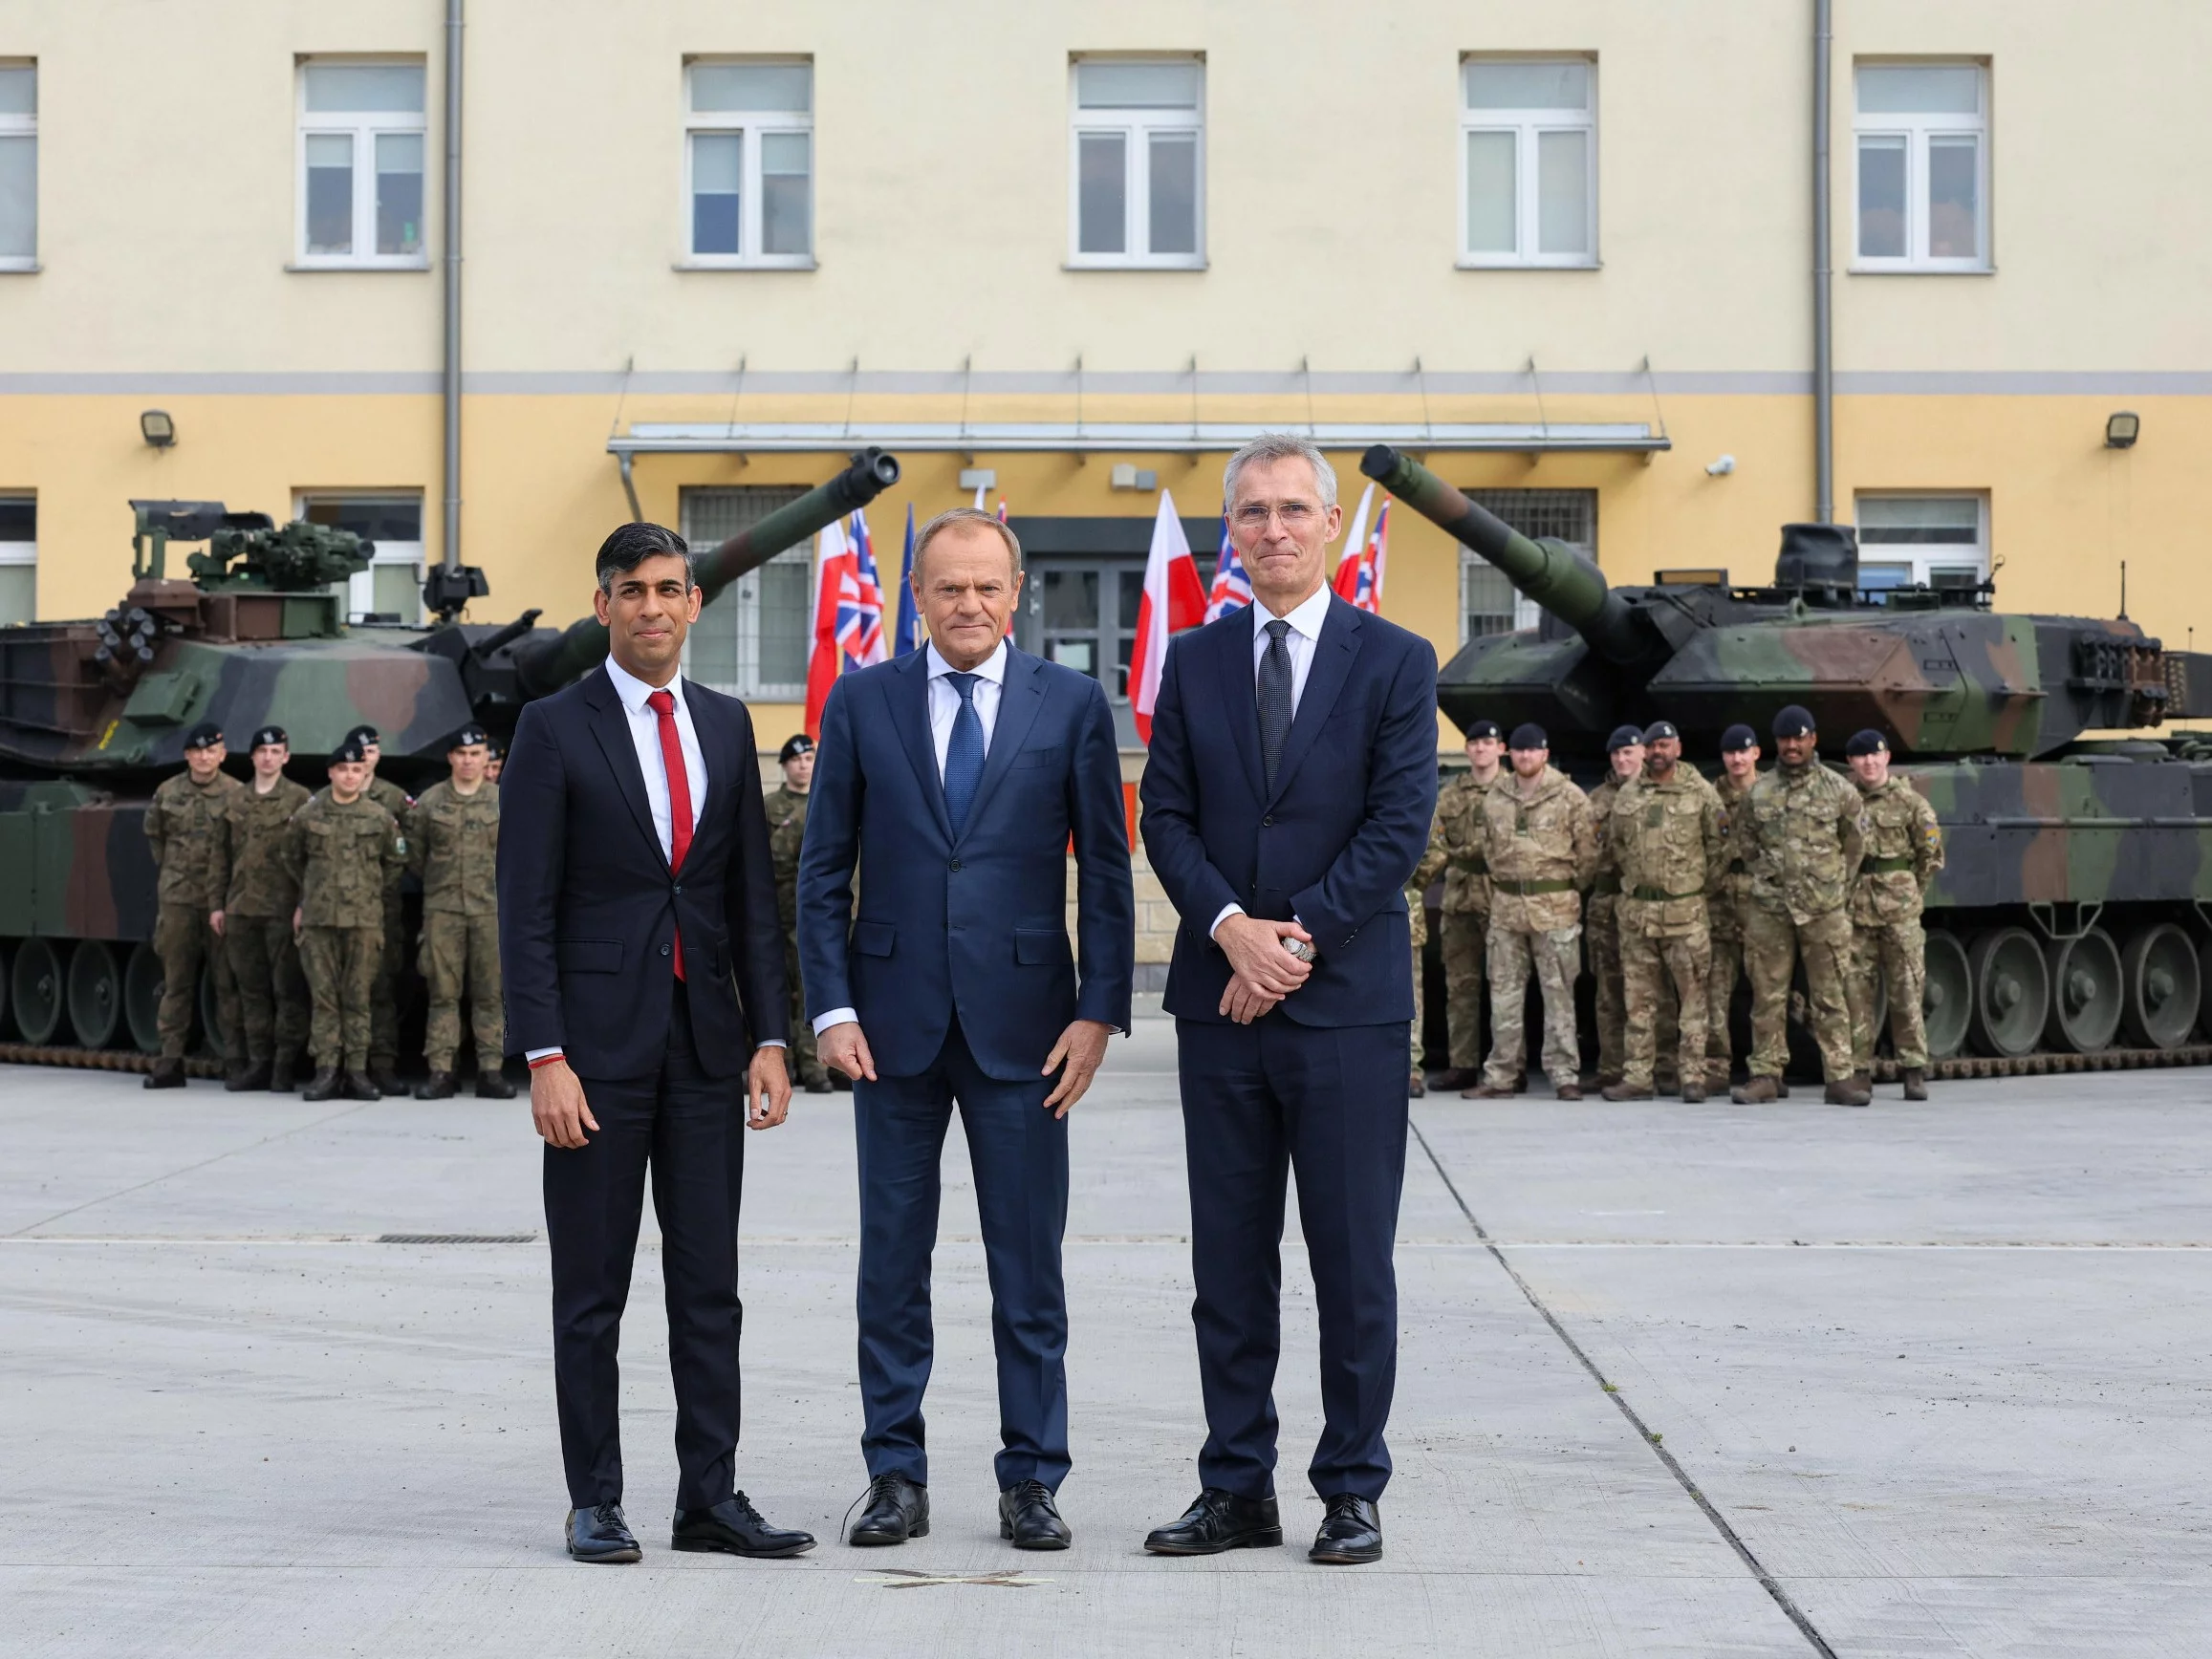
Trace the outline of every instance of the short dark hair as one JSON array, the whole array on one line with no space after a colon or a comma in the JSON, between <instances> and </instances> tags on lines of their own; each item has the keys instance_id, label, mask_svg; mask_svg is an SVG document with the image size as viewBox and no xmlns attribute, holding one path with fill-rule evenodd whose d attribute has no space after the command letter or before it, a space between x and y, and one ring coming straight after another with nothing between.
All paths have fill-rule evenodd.
<instances>
[{"instance_id":1,"label":"short dark hair","mask_svg":"<svg viewBox=\"0 0 2212 1659\"><path fill-rule=\"evenodd\" d=\"M618 527L600 545L595 560L595 576L602 592L611 593L614 576L633 571L645 560L657 556L675 556L683 562L686 592L697 587L690 548L681 535L654 523L634 522Z\"/></svg>"}]
</instances>

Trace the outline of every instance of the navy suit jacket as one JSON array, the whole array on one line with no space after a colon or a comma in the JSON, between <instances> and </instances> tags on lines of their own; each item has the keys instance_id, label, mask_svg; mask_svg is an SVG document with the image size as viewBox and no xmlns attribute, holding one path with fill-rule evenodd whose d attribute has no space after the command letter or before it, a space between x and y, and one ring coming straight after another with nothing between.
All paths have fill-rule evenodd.
<instances>
[{"instance_id":1,"label":"navy suit jacket","mask_svg":"<svg viewBox=\"0 0 2212 1659\"><path fill-rule=\"evenodd\" d=\"M683 689L708 781L683 872L672 873L657 836L638 754L618 693L603 668L595 668L574 685L523 708L501 781L502 822L496 872L509 1052L558 1046L584 1078L623 1079L654 1075L669 1050L674 939L681 930L688 1010L700 1062L710 1076L743 1075L755 1044L788 1038L789 998L770 843L752 725L746 704L686 679Z\"/></svg>"},{"instance_id":2,"label":"navy suit jacket","mask_svg":"<svg viewBox=\"0 0 2212 1659\"><path fill-rule=\"evenodd\" d=\"M1223 907L1234 901L1259 919L1301 919L1320 954L1309 980L1277 1006L1284 1018L1308 1026L1338 1026L1405 1022L1415 1017L1404 887L1426 847L1438 786L1434 651L1424 638L1332 598L1271 791L1263 783L1250 606L1172 640L1165 659L1140 792L1142 832L1152 867L1181 916L1164 1002L1167 1014L1215 1023L1232 970L1207 932Z\"/></svg>"},{"instance_id":3,"label":"navy suit jacket","mask_svg":"<svg viewBox=\"0 0 2212 1659\"><path fill-rule=\"evenodd\" d=\"M1009 647L1005 679L982 778L962 834L950 829L928 718L926 650L839 678L823 713L797 885L799 946L809 1019L843 1005L855 1008L880 1075L916 1075L935 1063L956 1010L967 1046L984 1072L1001 1081L1034 1080L1065 1026L1078 1017L1128 1029L1134 967L1134 901L1122 791L1111 711L1096 680ZM1072 836L1076 862L1077 948L1072 955L1066 926L1067 852Z\"/></svg>"}]
</instances>

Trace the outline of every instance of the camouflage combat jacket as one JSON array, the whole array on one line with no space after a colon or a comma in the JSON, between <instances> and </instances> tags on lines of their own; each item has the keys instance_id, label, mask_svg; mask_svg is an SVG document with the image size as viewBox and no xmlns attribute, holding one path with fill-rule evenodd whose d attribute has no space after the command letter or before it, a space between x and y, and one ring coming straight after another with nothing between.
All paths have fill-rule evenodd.
<instances>
[{"instance_id":1,"label":"camouflage combat jacket","mask_svg":"<svg viewBox=\"0 0 2212 1659\"><path fill-rule=\"evenodd\" d=\"M1757 779L1740 817L1752 902L1788 915L1798 925L1844 908L1864 849L1865 821L1860 794L1855 786L1815 760L1801 768L1780 765Z\"/></svg>"},{"instance_id":2,"label":"camouflage combat jacket","mask_svg":"<svg viewBox=\"0 0 2212 1659\"><path fill-rule=\"evenodd\" d=\"M1483 798L1506 773L1501 769L1487 786L1477 782L1470 772L1453 775L1440 789L1428 850L1445 879L1442 909L1446 914L1486 914L1490 908L1490 892L1482 813ZM1418 887L1423 891L1436 874L1433 869ZM1430 864L1430 856L1423 856L1423 869Z\"/></svg>"},{"instance_id":3,"label":"camouflage combat jacket","mask_svg":"<svg viewBox=\"0 0 2212 1659\"><path fill-rule=\"evenodd\" d=\"M304 925L327 927L380 927L383 924L386 892L394 892L406 862L407 845L394 815L365 795L343 805L325 792L311 799L290 821L285 845L285 864L301 890L300 907Z\"/></svg>"},{"instance_id":4,"label":"camouflage combat jacket","mask_svg":"<svg viewBox=\"0 0 2212 1659\"><path fill-rule=\"evenodd\" d=\"M1518 777L1505 777L1482 797L1486 853L1490 874L1492 926L1517 932L1547 932L1574 927L1580 919L1580 892L1591 880L1597 855L1594 828L1585 793L1558 769L1548 766L1538 781L1532 798L1524 800Z\"/></svg>"},{"instance_id":5,"label":"camouflage combat jacket","mask_svg":"<svg viewBox=\"0 0 2212 1659\"><path fill-rule=\"evenodd\" d=\"M1933 806L1904 779L1894 776L1871 791L1860 786L1867 823L1866 846L1851 899L1852 921L1857 926L1878 926L1919 919L1925 892L1945 860L1942 835Z\"/></svg>"},{"instance_id":6,"label":"camouflage combat jacket","mask_svg":"<svg viewBox=\"0 0 2212 1659\"><path fill-rule=\"evenodd\" d=\"M216 880L215 847L218 830L228 801L244 786L234 778L221 772L206 786L194 784L188 772L167 780L158 787L143 816L144 833L159 871L158 901L163 904L184 904L207 912L221 906L224 889Z\"/></svg>"},{"instance_id":7,"label":"camouflage combat jacket","mask_svg":"<svg viewBox=\"0 0 2212 1659\"><path fill-rule=\"evenodd\" d=\"M1742 938L1744 910L1748 900L1750 881L1746 855L1746 831L1745 823L1749 785L1740 786L1724 773L1712 782L1724 812L1725 857L1722 878L1708 897L1708 922L1712 937L1717 940L1733 940Z\"/></svg>"},{"instance_id":8,"label":"camouflage combat jacket","mask_svg":"<svg viewBox=\"0 0 2212 1659\"><path fill-rule=\"evenodd\" d=\"M1605 834L1622 884L1618 912L1621 929L1647 937L1683 937L1708 925L1707 894L1717 887L1724 872L1727 853L1726 815L1715 787L1685 764L1678 763L1664 784L1645 775L1625 786L1616 799Z\"/></svg>"},{"instance_id":9,"label":"camouflage combat jacket","mask_svg":"<svg viewBox=\"0 0 2212 1659\"><path fill-rule=\"evenodd\" d=\"M445 781L427 788L401 821L407 846L409 866L423 882L424 911L487 916L496 914L496 865L500 814L498 786L486 781L472 796L463 796Z\"/></svg>"},{"instance_id":10,"label":"camouflage combat jacket","mask_svg":"<svg viewBox=\"0 0 2212 1659\"><path fill-rule=\"evenodd\" d=\"M1591 894L1592 901L1609 900L1621 890L1619 864L1611 846L1611 820L1614 808L1624 786L1624 780L1609 773L1608 777L1588 795L1597 851Z\"/></svg>"},{"instance_id":11,"label":"camouflage combat jacket","mask_svg":"<svg viewBox=\"0 0 2212 1659\"><path fill-rule=\"evenodd\" d=\"M767 796L764 804L770 831L770 853L775 876L780 924L788 936L795 927L795 886L810 796L791 790L787 784Z\"/></svg>"},{"instance_id":12,"label":"camouflage combat jacket","mask_svg":"<svg viewBox=\"0 0 2212 1659\"><path fill-rule=\"evenodd\" d=\"M216 831L214 869L220 906L230 916L289 918L298 902L298 888L282 853L292 817L311 797L304 786L279 775L265 795L245 785L227 799Z\"/></svg>"}]
</instances>

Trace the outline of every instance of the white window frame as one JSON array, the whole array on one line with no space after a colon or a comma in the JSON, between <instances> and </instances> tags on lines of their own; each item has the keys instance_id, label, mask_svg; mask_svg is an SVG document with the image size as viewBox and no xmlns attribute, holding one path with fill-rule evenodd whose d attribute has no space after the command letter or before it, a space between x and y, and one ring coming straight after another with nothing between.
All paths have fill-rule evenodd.
<instances>
[{"instance_id":1,"label":"white window frame","mask_svg":"<svg viewBox=\"0 0 2212 1659\"><path fill-rule=\"evenodd\" d=\"M0 540L0 569L32 569L33 572L32 616L26 620L37 620L36 571L38 542L34 538L27 542ZM35 495L29 492L4 491L7 501L32 501L35 514Z\"/></svg>"},{"instance_id":2,"label":"white window frame","mask_svg":"<svg viewBox=\"0 0 2212 1659\"><path fill-rule=\"evenodd\" d=\"M37 233L39 199L37 170L38 139L37 130L37 61L26 58L0 58L0 68L32 71L33 109L30 114L0 114L0 138L12 139L28 138L33 145L33 174L32 205L33 217L33 246L30 253L23 255L0 255L0 271L36 271L39 268L37 253Z\"/></svg>"},{"instance_id":3,"label":"white window frame","mask_svg":"<svg viewBox=\"0 0 2212 1659\"><path fill-rule=\"evenodd\" d=\"M1901 59L1863 58L1854 62L1850 270L1864 273L1898 272L1984 274L1992 270L1990 187L1991 181L1990 78L1987 63L1965 59ZM1976 255L1969 258L1931 256L1928 252L1928 161L1931 137L1966 133L1976 137ZM1858 75L1862 70L1887 68L1965 68L1975 72L1978 111L1973 114L1859 113ZM1870 138L1900 139L1905 146L1905 253L1901 257L1869 256L1860 252L1863 141Z\"/></svg>"},{"instance_id":4,"label":"white window frame","mask_svg":"<svg viewBox=\"0 0 2212 1659\"><path fill-rule=\"evenodd\" d=\"M1584 269L1599 268L1598 63L1593 54L1559 54L1535 56L1470 52L1461 57L1457 99L1459 105L1457 241L1459 268L1474 269ZM1539 134L1579 130L1587 135L1587 251L1562 255L1539 252ZM1515 138L1515 252L1476 252L1469 249L1467 151L1469 135L1484 132L1509 132ZM1587 68L1588 103L1580 115L1565 110L1472 109L1467 106L1464 75L1468 63L1511 62L1533 66L1574 64Z\"/></svg>"},{"instance_id":5,"label":"white window frame","mask_svg":"<svg viewBox=\"0 0 2212 1659\"><path fill-rule=\"evenodd\" d=\"M716 597L724 603L734 603L737 633L738 673L733 683L704 682L752 703L799 703L806 700L807 689L803 676L797 682L770 681L761 677L761 645L762 607L757 572L770 567L800 566L812 574L814 568L814 540L811 538L797 546L778 552ZM689 639L684 649L684 672L691 673ZM895 604L896 594L887 595Z\"/></svg>"},{"instance_id":6,"label":"white window frame","mask_svg":"<svg viewBox=\"0 0 2212 1659\"><path fill-rule=\"evenodd\" d=\"M812 269L817 267L818 220L815 212L819 149L814 140L813 58L785 56L700 56L685 59L683 91L683 128L681 177L680 223L683 228L679 269ZM739 253L701 253L694 248L693 139L703 135L736 135L742 138ZM808 140L808 250L795 254L762 253L762 135L791 133L804 134ZM724 66L805 67L810 80L808 111L695 111L692 106L692 76L696 68Z\"/></svg>"},{"instance_id":7,"label":"white window frame","mask_svg":"<svg viewBox=\"0 0 2212 1659\"><path fill-rule=\"evenodd\" d=\"M1857 551L1861 564L1911 564L1911 583L1930 586L1935 567L1959 568L1974 564L1979 577L1986 580L1992 570L1990 498L1986 490L1954 489L1868 489L1854 491L1854 528L1861 537ZM1969 547L1963 544L1874 544L1872 549L1863 540L1863 511L1867 503L1910 500L1973 501L1977 508L1976 541Z\"/></svg>"},{"instance_id":8,"label":"white window frame","mask_svg":"<svg viewBox=\"0 0 2212 1659\"><path fill-rule=\"evenodd\" d=\"M405 54L358 57L318 54L297 58L294 71L295 117L294 167L295 225L293 269L304 270L428 269L431 263L431 226L434 215L432 153L428 136L429 74L424 58ZM376 196L375 138L380 134L413 134L423 142L422 247L416 254L376 254ZM310 136L348 136L353 143L353 252L341 255L308 252L308 180L307 148ZM307 107L308 69L340 64L350 67L417 68L423 71L424 111L310 112Z\"/></svg>"},{"instance_id":9,"label":"white window frame","mask_svg":"<svg viewBox=\"0 0 2212 1659\"><path fill-rule=\"evenodd\" d=\"M375 572L380 569L401 566L412 567L416 593L413 617L402 616L402 625L420 624L423 617L420 589L425 570L424 542L376 542L369 568L347 577L345 592L346 622L356 624L375 610ZM306 519L310 506L324 503L407 503L417 506L420 524L426 506L423 492L399 489L320 489L294 493L294 519Z\"/></svg>"},{"instance_id":10,"label":"white window frame","mask_svg":"<svg viewBox=\"0 0 2212 1659\"><path fill-rule=\"evenodd\" d=\"M1089 269L1204 269L1206 266L1207 194L1206 97L1205 59L1200 55L1168 54L1145 56L1072 57L1069 67L1069 133L1068 268ZM1189 132L1194 139L1194 248L1190 253L1152 254L1148 248L1150 226L1150 138L1158 132ZM1195 106L1188 109L1117 108L1087 110L1080 104L1079 71L1084 61L1187 66L1198 72L1198 93ZM1085 252L1080 247L1081 140L1085 135L1116 133L1124 138L1124 252L1118 253ZM1135 251L1142 242L1148 250Z\"/></svg>"}]
</instances>

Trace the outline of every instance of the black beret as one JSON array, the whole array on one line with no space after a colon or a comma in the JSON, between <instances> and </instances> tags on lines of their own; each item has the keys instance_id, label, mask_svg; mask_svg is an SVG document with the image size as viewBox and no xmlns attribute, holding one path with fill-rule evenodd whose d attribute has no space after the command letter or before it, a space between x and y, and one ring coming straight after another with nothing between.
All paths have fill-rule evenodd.
<instances>
[{"instance_id":1,"label":"black beret","mask_svg":"<svg viewBox=\"0 0 2212 1659\"><path fill-rule=\"evenodd\" d=\"M330 758L330 764L334 765L345 763L365 763L367 758L363 744L356 738L349 735L333 752Z\"/></svg>"},{"instance_id":2,"label":"black beret","mask_svg":"<svg viewBox=\"0 0 2212 1659\"><path fill-rule=\"evenodd\" d=\"M1502 740L1504 735L1497 722L1490 720L1476 720L1464 728L1464 741L1470 743L1482 739Z\"/></svg>"},{"instance_id":3,"label":"black beret","mask_svg":"<svg viewBox=\"0 0 2212 1659\"><path fill-rule=\"evenodd\" d=\"M1644 742L1648 743L1663 739L1672 739L1680 741L1681 734L1673 722L1661 720L1653 723L1646 728L1644 734Z\"/></svg>"},{"instance_id":4,"label":"black beret","mask_svg":"<svg viewBox=\"0 0 2212 1659\"><path fill-rule=\"evenodd\" d=\"M1859 731L1850 739L1847 747L1847 756L1854 757L1889 752L1889 745L1883 735L1878 731L1870 728Z\"/></svg>"},{"instance_id":5,"label":"black beret","mask_svg":"<svg viewBox=\"0 0 2212 1659\"><path fill-rule=\"evenodd\" d=\"M1609 754L1625 747L1642 744L1644 741L1644 732L1632 724L1624 724L1614 729L1607 741L1606 749ZM1520 746L1516 741L1516 747Z\"/></svg>"},{"instance_id":6,"label":"black beret","mask_svg":"<svg viewBox=\"0 0 2212 1659\"><path fill-rule=\"evenodd\" d=\"M1508 744L1509 750L1526 750L1549 749L1549 739L1543 728L1533 722L1524 722L1516 727L1511 734Z\"/></svg>"},{"instance_id":7,"label":"black beret","mask_svg":"<svg viewBox=\"0 0 2212 1659\"><path fill-rule=\"evenodd\" d=\"M286 729L272 723L256 729L253 734L250 746L254 748L271 745L288 745L289 740Z\"/></svg>"},{"instance_id":8,"label":"black beret","mask_svg":"<svg viewBox=\"0 0 2212 1659\"><path fill-rule=\"evenodd\" d=\"M185 736L183 746L186 750L198 750L224 743L224 735L221 726L213 722L204 721L191 728Z\"/></svg>"},{"instance_id":9,"label":"black beret","mask_svg":"<svg viewBox=\"0 0 2212 1659\"><path fill-rule=\"evenodd\" d=\"M1721 737L1719 747L1723 753L1738 752L1758 746L1758 741L1755 731L1748 724L1737 723L1728 727Z\"/></svg>"},{"instance_id":10,"label":"black beret","mask_svg":"<svg viewBox=\"0 0 2212 1659\"><path fill-rule=\"evenodd\" d=\"M816 747L814 741L805 733L798 733L786 740L779 752L779 762L788 763L797 756L813 753Z\"/></svg>"},{"instance_id":11,"label":"black beret","mask_svg":"<svg viewBox=\"0 0 2212 1659\"><path fill-rule=\"evenodd\" d=\"M373 725L364 723L352 728L347 732L345 741L349 743L371 743L381 744L378 729Z\"/></svg>"},{"instance_id":12,"label":"black beret","mask_svg":"<svg viewBox=\"0 0 2212 1659\"><path fill-rule=\"evenodd\" d=\"M1777 739L1810 735L1817 731L1811 713L1800 705L1788 705L1774 717L1771 729Z\"/></svg>"},{"instance_id":13,"label":"black beret","mask_svg":"<svg viewBox=\"0 0 2212 1659\"><path fill-rule=\"evenodd\" d=\"M488 744L488 734L481 725L471 722L466 724L455 733L449 748Z\"/></svg>"}]
</instances>

